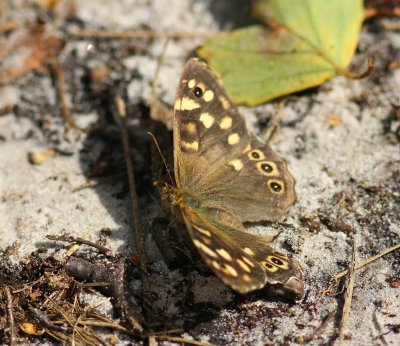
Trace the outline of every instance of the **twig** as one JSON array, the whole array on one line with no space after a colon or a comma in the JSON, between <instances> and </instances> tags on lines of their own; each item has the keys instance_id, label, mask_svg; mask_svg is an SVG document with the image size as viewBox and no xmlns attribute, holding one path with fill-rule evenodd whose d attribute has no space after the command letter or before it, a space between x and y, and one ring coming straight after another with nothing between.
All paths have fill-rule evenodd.
<instances>
[{"instance_id":1,"label":"twig","mask_svg":"<svg viewBox=\"0 0 400 346\"><path fill-rule=\"evenodd\" d=\"M60 105L60 109L65 121L68 126L72 128L81 130L76 124L70 111L66 103L65 94L65 76L64 72L59 63L55 58L50 64L51 69L54 75L56 82L56 89L57 95Z\"/></svg>"},{"instance_id":2,"label":"twig","mask_svg":"<svg viewBox=\"0 0 400 346\"><path fill-rule=\"evenodd\" d=\"M400 22L395 22L387 20L383 20L382 19L381 24L384 29L391 30L400 30Z\"/></svg>"},{"instance_id":3,"label":"twig","mask_svg":"<svg viewBox=\"0 0 400 346\"><path fill-rule=\"evenodd\" d=\"M154 335L150 335L149 337L148 335L148 346L157 346L158 344L155 336Z\"/></svg>"},{"instance_id":4,"label":"twig","mask_svg":"<svg viewBox=\"0 0 400 346\"><path fill-rule=\"evenodd\" d=\"M116 101L117 111L120 122L120 126L122 137L126 164L130 191L130 196L132 207L132 218L134 225L137 245L139 250L140 265L143 288L143 296L145 297L149 288L149 283L147 267L147 257L145 249L141 215L136 186L133 163L131 159L129 139L126 122L126 110L124 100L120 97L116 97ZM134 329L140 333L144 332L142 326L138 323L136 318L130 320Z\"/></svg>"},{"instance_id":5,"label":"twig","mask_svg":"<svg viewBox=\"0 0 400 346\"><path fill-rule=\"evenodd\" d=\"M111 250L105 247L92 242L88 240L82 238L64 235L59 236L55 235L47 235L46 238L53 241L60 241L70 243L83 244L92 247L96 248L99 252L107 256L111 257L115 257Z\"/></svg>"},{"instance_id":6,"label":"twig","mask_svg":"<svg viewBox=\"0 0 400 346\"><path fill-rule=\"evenodd\" d=\"M336 67L336 69L337 73L342 75L350 79L356 80L363 79L371 75L374 70L375 63L373 58L369 58L367 62L367 69L364 71L360 73L353 72L340 67Z\"/></svg>"},{"instance_id":7,"label":"twig","mask_svg":"<svg viewBox=\"0 0 400 346\"><path fill-rule=\"evenodd\" d=\"M345 300L343 308L343 313L339 329L339 346L343 346L345 336L345 332L351 309L352 298L355 280L355 242L353 238L352 245L352 256L351 263L349 267L349 280L346 292Z\"/></svg>"},{"instance_id":8,"label":"twig","mask_svg":"<svg viewBox=\"0 0 400 346\"><path fill-rule=\"evenodd\" d=\"M378 254L360 262L355 265L354 269L357 270L385 255L400 248L400 243L386 249L382 252ZM333 278L333 280L336 281L340 278L348 274L348 269L336 274Z\"/></svg>"},{"instance_id":9,"label":"twig","mask_svg":"<svg viewBox=\"0 0 400 346\"><path fill-rule=\"evenodd\" d=\"M162 340L167 340L173 342L182 343L186 345L188 344L200 346L214 346L216 345L208 342L205 342L178 337L168 336L157 336L157 339Z\"/></svg>"},{"instance_id":10,"label":"twig","mask_svg":"<svg viewBox=\"0 0 400 346\"><path fill-rule=\"evenodd\" d=\"M85 311L72 311L69 309L65 310L60 306L52 298L48 298L46 302L49 307L63 318L63 323L67 324L72 332L71 339L72 337L72 344L80 344L80 340L83 344L94 345L107 345L99 336L95 334L93 330L86 330L78 325L83 325L81 319L83 315L84 318ZM46 332L54 337L56 337L51 331L46 329Z\"/></svg>"},{"instance_id":11,"label":"twig","mask_svg":"<svg viewBox=\"0 0 400 346\"><path fill-rule=\"evenodd\" d=\"M61 332L66 333L68 329L65 325L61 325L61 326L53 324L50 322L46 314L46 313L32 307L28 307L29 311L32 313L36 320L40 322L41 325L47 330L53 329Z\"/></svg>"},{"instance_id":12,"label":"twig","mask_svg":"<svg viewBox=\"0 0 400 346\"><path fill-rule=\"evenodd\" d=\"M211 35L209 33L181 32L168 32L146 31L120 32L100 30L82 30L70 33L72 36L86 38L94 38L117 39L132 39L136 38L143 39L159 38L182 39L187 39L199 37L208 37Z\"/></svg>"},{"instance_id":13,"label":"twig","mask_svg":"<svg viewBox=\"0 0 400 346\"><path fill-rule=\"evenodd\" d=\"M121 178L125 177L125 172L123 173L119 173L112 175L100 178L91 178L93 179L85 182L85 183L78 187L73 189L72 192L77 192L85 189L94 188L102 184L107 184L117 182L115 181L120 181Z\"/></svg>"},{"instance_id":14,"label":"twig","mask_svg":"<svg viewBox=\"0 0 400 346\"><path fill-rule=\"evenodd\" d=\"M283 101L278 104L278 109L271 118L267 128L265 131L263 138L265 142L265 143L269 144L278 131L282 114L284 111L284 103Z\"/></svg>"},{"instance_id":15,"label":"twig","mask_svg":"<svg viewBox=\"0 0 400 346\"><path fill-rule=\"evenodd\" d=\"M128 133L126 123L126 113L125 104L121 97L116 97L116 103L118 114L120 121L120 126L122 134L123 143L129 183L130 189L130 195L132 206L132 217L135 228L136 240L139 248L140 266L142 273L142 279L144 291L145 293L147 291L149 283L147 273L147 258L145 249L140 208L137 193L133 164L131 159Z\"/></svg>"},{"instance_id":16,"label":"twig","mask_svg":"<svg viewBox=\"0 0 400 346\"><path fill-rule=\"evenodd\" d=\"M58 100L60 105L60 109L64 119L68 127L84 132L89 133L87 132L92 132L96 128L87 128L89 129L79 127L76 123L70 110L68 106L67 106L65 94L66 94L65 87L65 75L63 70L58 60L54 59L49 63L50 67L55 79L56 83L56 91Z\"/></svg>"},{"instance_id":17,"label":"twig","mask_svg":"<svg viewBox=\"0 0 400 346\"><path fill-rule=\"evenodd\" d=\"M84 283L79 283L78 281L77 285L78 287L83 288L90 288L103 287L107 287L111 286L111 283L109 282L102 282Z\"/></svg>"},{"instance_id":18,"label":"twig","mask_svg":"<svg viewBox=\"0 0 400 346\"><path fill-rule=\"evenodd\" d=\"M4 285L5 294L6 292L7 302L7 308L9 320L10 340L9 345L12 346L16 345L15 325L14 320L12 296L9 287L5 286Z\"/></svg>"},{"instance_id":19,"label":"twig","mask_svg":"<svg viewBox=\"0 0 400 346\"><path fill-rule=\"evenodd\" d=\"M335 314L335 310L331 310L323 320L319 327L316 329L314 333L309 336L305 338L305 342L309 342L313 340L316 340L325 330L328 324L333 318Z\"/></svg>"},{"instance_id":20,"label":"twig","mask_svg":"<svg viewBox=\"0 0 400 346\"><path fill-rule=\"evenodd\" d=\"M378 336L384 346L388 345L388 344L384 336L384 334L382 334L382 328L379 322L377 315L378 310L376 309L372 317L373 317L373 322L377 329L380 334Z\"/></svg>"},{"instance_id":21,"label":"twig","mask_svg":"<svg viewBox=\"0 0 400 346\"><path fill-rule=\"evenodd\" d=\"M159 101L157 97L157 92L156 88L157 88L159 74L164 57L169 41L168 37L165 41L160 54L157 58L157 64L152 83L151 108L150 106L150 118L154 120L159 120L158 111L159 113Z\"/></svg>"},{"instance_id":22,"label":"twig","mask_svg":"<svg viewBox=\"0 0 400 346\"><path fill-rule=\"evenodd\" d=\"M388 8L366 7L364 11L364 20L367 20L373 18L371 17L384 16L400 16L400 7Z\"/></svg>"}]
</instances>

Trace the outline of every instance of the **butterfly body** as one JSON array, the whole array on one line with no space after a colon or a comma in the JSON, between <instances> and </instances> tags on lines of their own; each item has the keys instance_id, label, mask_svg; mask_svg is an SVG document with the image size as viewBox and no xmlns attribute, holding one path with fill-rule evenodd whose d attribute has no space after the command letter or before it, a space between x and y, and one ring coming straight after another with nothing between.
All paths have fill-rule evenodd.
<instances>
[{"instance_id":1,"label":"butterfly body","mask_svg":"<svg viewBox=\"0 0 400 346\"><path fill-rule=\"evenodd\" d=\"M244 119L226 93L219 79L206 65L196 59L190 59L186 65L180 78L174 108L174 170L176 186L165 187L163 193L175 212L183 219L189 237L205 262L224 283L240 293L245 293L268 286L273 288L274 293L295 299L304 295L303 273L299 264L274 250L270 246L271 238L254 235L245 231L244 223L267 220L278 221L285 215L287 210L295 202L294 180L288 171L286 163L269 147L248 131Z\"/></svg>"}]
</instances>

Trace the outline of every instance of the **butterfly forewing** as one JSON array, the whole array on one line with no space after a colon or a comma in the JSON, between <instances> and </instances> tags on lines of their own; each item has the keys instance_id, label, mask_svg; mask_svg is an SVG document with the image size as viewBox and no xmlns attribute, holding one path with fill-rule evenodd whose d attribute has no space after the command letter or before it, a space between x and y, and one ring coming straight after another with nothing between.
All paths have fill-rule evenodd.
<instances>
[{"instance_id":1,"label":"butterfly forewing","mask_svg":"<svg viewBox=\"0 0 400 346\"><path fill-rule=\"evenodd\" d=\"M211 207L218 206L229 210L236 214L242 221L279 220L285 215L287 210L295 201L294 180L288 171L285 161L272 151L272 149L248 132L244 119L226 93L220 81L206 64L192 58L186 65L180 79L175 104L174 128L175 174L177 186L200 194Z\"/></svg>"},{"instance_id":2,"label":"butterfly forewing","mask_svg":"<svg viewBox=\"0 0 400 346\"><path fill-rule=\"evenodd\" d=\"M176 151L181 151L183 157L202 157L209 165L218 166L222 157L233 157L245 147L249 140L249 136L244 119L240 115L237 109L226 94L220 81L205 64L195 59L191 59L186 65L181 76L176 96L174 108L174 129L174 147Z\"/></svg>"}]
</instances>

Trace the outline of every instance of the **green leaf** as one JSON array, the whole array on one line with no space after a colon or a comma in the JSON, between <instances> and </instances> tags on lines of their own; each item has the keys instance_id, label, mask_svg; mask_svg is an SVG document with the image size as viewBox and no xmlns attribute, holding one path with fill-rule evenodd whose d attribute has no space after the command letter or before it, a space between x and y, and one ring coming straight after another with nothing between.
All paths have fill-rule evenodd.
<instances>
[{"instance_id":1,"label":"green leaf","mask_svg":"<svg viewBox=\"0 0 400 346\"><path fill-rule=\"evenodd\" d=\"M198 55L208 61L210 65L221 77L228 92L235 102L250 105L255 105L286 94L319 85L345 69L350 62L355 50L363 18L363 0L259 0L255 8L258 16L270 24L274 23L274 29L260 26L254 26L242 29L226 34L220 34L212 37L198 51Z\"/></svg>"}]
</instances>

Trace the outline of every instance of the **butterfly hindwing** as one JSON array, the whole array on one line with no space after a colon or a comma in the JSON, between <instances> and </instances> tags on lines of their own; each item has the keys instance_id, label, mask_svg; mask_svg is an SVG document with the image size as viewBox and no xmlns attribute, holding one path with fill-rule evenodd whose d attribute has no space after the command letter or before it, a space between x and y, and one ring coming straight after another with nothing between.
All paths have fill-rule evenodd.
<instances>
[{"instance_id":1,"label":"butterfly hindwing","mask_svg":"<svg viewBox=\"0 0 400 346\"><path fill-rule=\"evenodd\" d=\"M264 268L250 255L242 249L225 233L218 229L218 225L206 220L199 215L191 212L183 215L192 241L203 259L216 275L228 286L240 293L244 293L264 287L267 279ZM242 230L234 230L239 233L242 234Z\"/></svg>"},{"instance_id":2,"label":"butterfly hindwing","mask_svg":"<svg viewBox=\"0 0 400 346\"><path fill-rule=\"evenodd\" d=\"M192 241L203 259L213 271L224 283L240 293L244 293L263 288L267 285L271 288L282 290L282 294L297 299L303 295L304 288L302 271L299 263L276 251L270 246L271 238L248 233L241 229L223 224L212 218L206 218L201 213L194 213L189 209L184 209L184 218Z\"/></svg>"}]
</instances>

